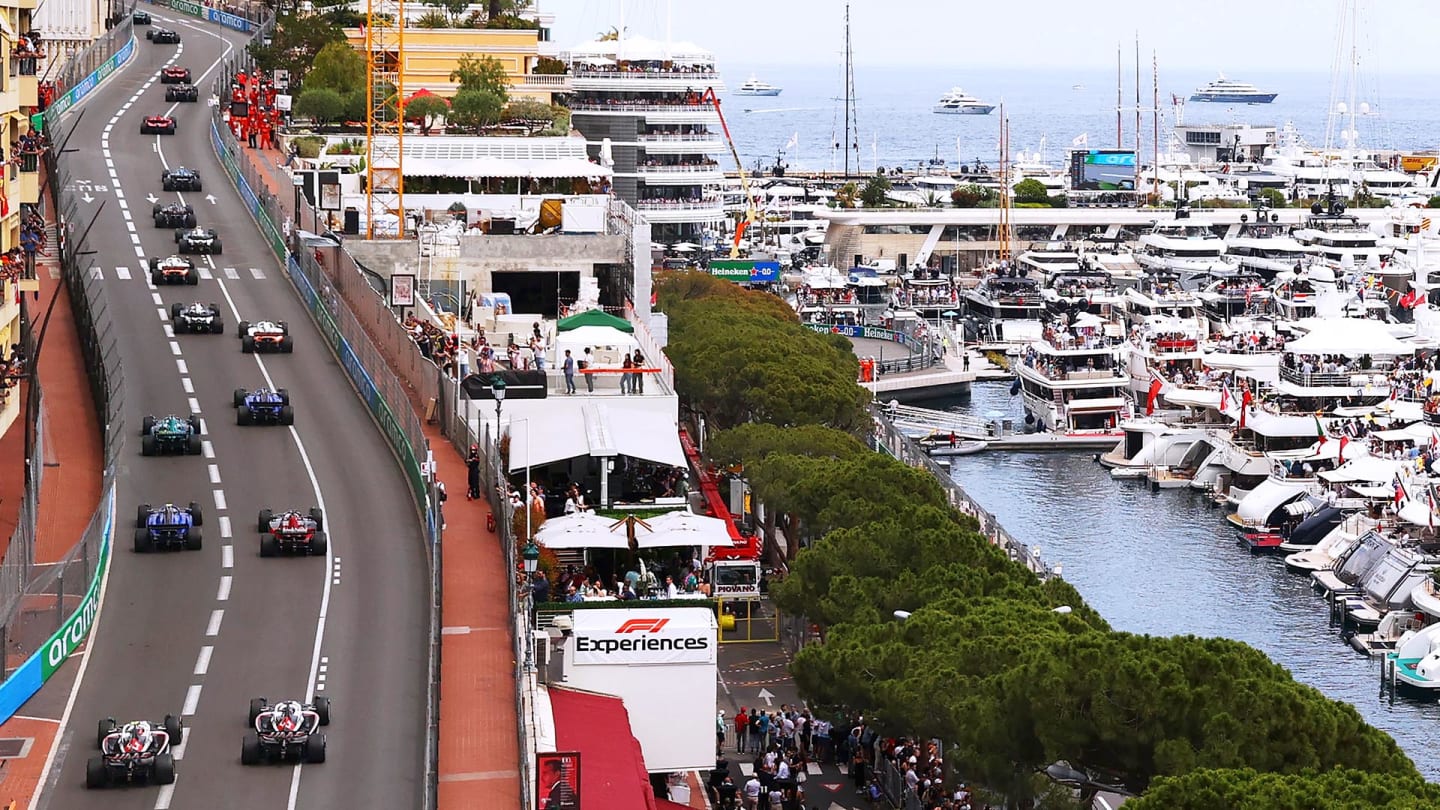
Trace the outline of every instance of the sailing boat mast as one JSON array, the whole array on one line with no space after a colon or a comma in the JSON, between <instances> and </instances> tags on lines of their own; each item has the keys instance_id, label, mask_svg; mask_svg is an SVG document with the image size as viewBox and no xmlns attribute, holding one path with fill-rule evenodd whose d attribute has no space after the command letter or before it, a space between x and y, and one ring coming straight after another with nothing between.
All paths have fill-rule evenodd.
<instances>
[{"instance_id":1,"label":"sailing boat mast","mask_svg":"<svg viewBox=\"0 0 1440 810\"><path fill-rule=\"evenodd\" d=\"M1152 50L1152 83L1153 92L1152 111L1152 194L1157 203L1159 198L1159 113L1158 56L1156 52Z\"/></svg>"},{"instance_id":2,"label":"sailing boat mast","mask_svg":"<svg viewBox=\"0 0 1440 810\"><path fill-rule=\"evenodd\" d=\"M1116 149L1123 147L1123 135L1122 112L1123 101L1122 90L1122 53L1120 43L1117 42L1117 75L1116 90L1117 94L1116 99Z\"/></svg>"},{"instance_id":3,"label":"sailing boat mast","mask_svg":"<svg viewBox=\"0 0 1440 810\"><path fill-rule=\"evenodd\" d=\"M844 173L847 178L850 174L850 150L854 149L856 156L856 169L859 170L858 123L854 118L854 81L850 27L850 3L847 1L845 8L845 38L844 47L845 69L845 110ZM855 131L854 137L858 140L852 140L852 124Z\"/></svg>"},{"instance_id":4,"label":"sailing boat mast","mask_svg":"<svg viewBox=\"0 0 1440 810\"><path fill-rule=\"evenodd\" d=\"M1000 104L1000 213L998 262L1008 262L1011 257L1012 228L1011 217L1011 193L1009 129L1003 98Z\"/></svg>"}]
</instances>

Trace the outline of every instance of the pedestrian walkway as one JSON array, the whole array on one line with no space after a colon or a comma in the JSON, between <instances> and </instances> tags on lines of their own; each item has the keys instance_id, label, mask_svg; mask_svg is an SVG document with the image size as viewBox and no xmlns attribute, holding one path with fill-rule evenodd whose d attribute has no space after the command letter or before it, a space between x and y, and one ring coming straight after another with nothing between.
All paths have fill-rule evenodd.
<instances>
[{"instance_id":1,"label":"pedestrian walkway","mask_svg":"<svg viewBox=\"0 0 1440 810\"><path fill-rule=\"evenodd\" d=\"M463 460L433 424L425 428L437 464L437 475L451 495L443 511L447 525L442 540L443 580L438 810L481 808L488 810L519 810L521 793L518 717L514 701L518 663L514 660L506 579L514 574L513 563L504 559L498 536L487 528L488 500L466 501L467 470ZM293 194L280 192L293 187L280 165L285 156L277 150L244 148L241 153L256 170L252 174L264 180L266 188L292 217Z\"/></svg>"},{"instance_id":2,"label":"pedestrian walkway","mask_svg":"<svg viewBox=\"0 0 1440 810\"><path fill-rule=\"evenodd\" d=\"M41 290L26 303L33 317L41 319L55 297L60 298L51 312L44 344L38 356L38 374L43 396L45 458L37 521L36 562L41 565L58 562L82 535L100 498L104 462L99 427L66 287L42 268L55 263L54 256L42 256L38 263ZM37 788L44 764L56 739L64 699L58 695L71 687L79 656L72 656L56 677L11 720L0 726L0 737L20 739L21 756L6 759L0 773L0 801L17 801L20 808L26 806ZM13 435L19 435L21 451L0 457L14 460L23 455L24 419L13 424L0 448L3 453ZM20 494L0 491L0 503L7 504ZM44 321L35 325L37 333Z\"/></svg>"}]
</instances>

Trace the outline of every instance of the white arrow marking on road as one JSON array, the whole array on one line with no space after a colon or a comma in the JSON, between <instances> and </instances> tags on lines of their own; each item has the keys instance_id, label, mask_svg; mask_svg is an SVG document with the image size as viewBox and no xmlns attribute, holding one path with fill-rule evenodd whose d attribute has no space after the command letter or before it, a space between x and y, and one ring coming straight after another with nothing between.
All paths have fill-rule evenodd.
<instances>
[{"instance_id":1,"label":"white arrow marking on road","mask_svg":"<svg viewBox=\"0 0 1440 810\"><path fill-rule=\"evenodd\" d=\"M152 204L158 202L158 198L152 193L147 196L147 200Z\"/></svg>"},{"instance_id":2,"label":"white arrow marking on road","mask_svg":"<svg viewBox=\"0 0 1440 810\"><path fill-rule=\"evenodd\" d=\"M94 197L87 192L82 195L83 202L89 203L93 201Z\"/></svg>"},{"instance_id":3,"label":"white arrow marking on road","mask_svg":"<svg viewBox=\"0 0 1440 810\"><path fill-rule=\"evenodd\" d=\"M769 692L768 689L762 687L758 695L759 698L764 700L768 706L772 706L775 695Z\"/></svg>"},{"instance_id":4,"label":"white arrow marking on road","mask_svg":"<svg viewBox=\"0 0 1440 810\"><path fill-rule=\"evenodd\" d=\"M213 194L208 194L205 198L210 204L215 205L216 203L216 199Z\"/></svg>"}]
</instances>

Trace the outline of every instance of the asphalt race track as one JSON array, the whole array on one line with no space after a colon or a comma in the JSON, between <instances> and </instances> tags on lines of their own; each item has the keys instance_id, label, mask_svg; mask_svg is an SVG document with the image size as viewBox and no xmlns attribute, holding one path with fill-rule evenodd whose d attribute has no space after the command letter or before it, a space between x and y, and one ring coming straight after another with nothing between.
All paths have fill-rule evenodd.
<instances>
[{"instance_id":1,"label":"asphalt race track","mask_svg":"<svg viewBox=\"0 0 1440 810\"><path fill-rule=\"evenodd\" d=\"M101 276L116 323L126 383L126 444L120 464L115 549L100 616L40 803L40 808L407 808L419 805L423 780L428 579L419 522L405 481L389 450L230 186L209 144L209 96L222 59L242 48L247 36L175 14L152 12L155 23L181 32L181 46L151 44L137 26L137 56L68 118L73 133L64 158L74 185L95 199L81 207L84 219L105 203L88 241L99 253L85 258ZM157 719L182 712L187 730L173 787L136 786L87 791L84 775L99 718ZM325 764L241 766L240 749L249 698L305 699L329 695L334 705ZM150 286L145 260L175 253L173 230L153 227L150 198L193 204L200 226L217 228L225 253L190 257L203 272L199 286ZM259 558L256 516L260 508L307 510L322 505L330 540L328 556ZM136 506L192 502L203 508L203 550L138 554L132 551ZM194 413L203 416L204 456L141 457L138 429L144 414ZM236 426L231 391L270 384L288 389L295 407L295 427ZM236 329L240 320L287 320L296 345L293 354L242 355ZM194 301L218 304L226 323L223 335L172 335L169 306ZM200 103L167 104L157 72L171 60L192 70ZM160 172L183 165L201 172L204 193L162 193ZM140 136L140 119L172 109L179 128L175 136Z\"/></svg>"}]
</instances>

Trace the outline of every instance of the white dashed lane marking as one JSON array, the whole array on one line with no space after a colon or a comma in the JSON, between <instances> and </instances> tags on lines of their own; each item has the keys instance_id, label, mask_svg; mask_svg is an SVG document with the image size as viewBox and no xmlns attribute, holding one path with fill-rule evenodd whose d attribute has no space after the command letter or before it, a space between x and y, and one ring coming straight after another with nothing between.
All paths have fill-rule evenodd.
<instances>
[{"instance_id":1,"label":"white dashed lane marking","mask_svg":"<svg viewBox=\"0 0 1440 810\"><path fill-rule=\"evenodd\" d=\"M211 637L217 636L222 623L225 611L222 609L216 609L212 611L206 630L206 636Z\"/></svg>"},{"instance_id":2,"label":"white dashed lane marking","mask_svg":"<svg viewBox=\"0 0 1440 810\"><path fill-rule=\"evenodd\" d=\"M207 673L209 664L214 650L213 646L207 645L201 647L194 669L193 674L201 677Z\"/></svg>"},{"instance_id":3,"label":"white dashed lane marking","mask_svg":"<svg viewBox=\"0 0 1440 810\"><path fill-rule=\"evenodd\" d=\"M217 511L225 511L227 508L225 495L223 490L216 489L212 491Z\"/></svg>"},{"instance_id":4,"label":"white dashed lane marking","mask_svg":"<svg viewBox=\"0 0 1440 810\"><path fill-rule=\"evenodd\" d=\"M210 483L215 484L221 483L221 479L219 467L217 464L210 464L208 467L208 472L210 480Z\"/></svg>"},{"instance_id":5,"label":"white dashed lane marking","mask_svg":"<svg viewBox=\"0 0 1440 810\"><path fill-rule=\"evenodd\" d=\"M216 599L223 602L229 599L232 583L232 577L228 575L221 577Z\"/></svg>"},{"instance_id":6,"label":"white dashed lane marking","mask_svg":"<svg viewBox=\"0 0 1440 810\"><path fill-rule=\"evenodd\" d=\"M233 568L233 545L224 545L222 548L222 568L227 569Z\"/></svg>"},{"instance_id":7,"label":"white dashed lane marking","mask_svg":"<svg viewBox=\"0 0 1440 810\"><path fill-rule=\"evenodd\" d=\"M185 700L181 712L182 716L190 716L195 714L197 709L202 689L202 685L198 684L193 684L188 688Z\"/></svg>"}]
</instances>

